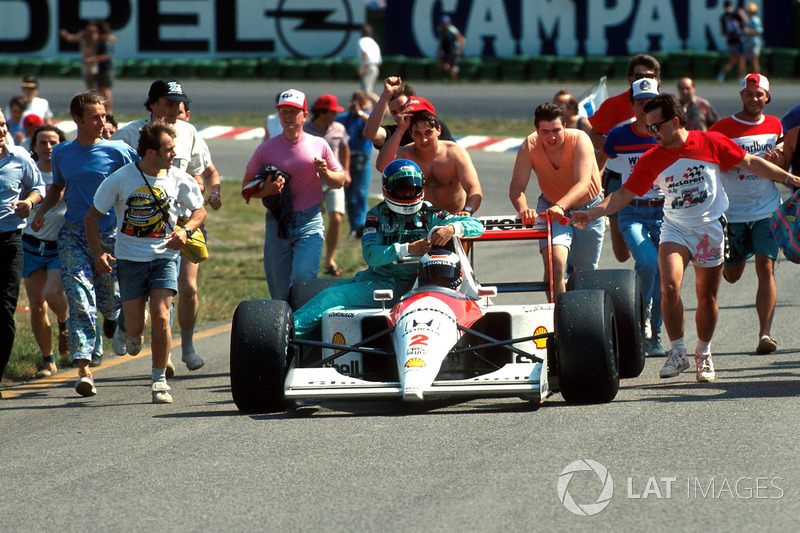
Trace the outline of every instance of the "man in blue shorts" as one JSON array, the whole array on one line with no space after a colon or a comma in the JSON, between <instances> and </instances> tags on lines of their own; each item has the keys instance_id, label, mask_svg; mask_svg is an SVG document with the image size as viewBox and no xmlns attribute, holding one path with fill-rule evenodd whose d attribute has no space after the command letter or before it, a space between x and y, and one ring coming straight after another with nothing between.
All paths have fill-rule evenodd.
<instances>
[{"instance_id":1,"label":"man in blue shorts","mask_svg":"<svg viewBox=\"0 0 800 533\"><path fill-rule=\"evenodd\" d=\"M53 183L30 226L37 231L43 227L45 214L63 198L67 206L64 225L59 234L59 257L63 285L68 299L70 320L69 341L71 359L78 367L78 381L75 389L81 396L92 396L97 393L89 367L97 334L98 311L107 319L118 320L117 327L122 323L121 308L116 271L101 273L95 270L84 226L84 216L91 206L97 188L106 177L123 166L139 159L135 151L123 143L107 141L102 138L105 122L105 99L98 91L92 90L75 95L70 104L70 113L77 126L76 140L57 145L52 152ZM100 239L105 250L109 253L113 251L116 234L116 225L112 215L107 214L99 220ZM126 348L115 343L115 352L124 355Z\"/></svg>"},{"instance_id":2,"label":"man in blue shorts","mask_svg":"<svg viewBox=\"0 0 800 533\"><path fill-rule=\"evenodd\" d=\"M112 174L98 187L94 201L85 218L86 233L98 273L112 273L111 262L116 262L126 323L118 331L128 347L134 346L144 330L145 306L149 296L152 321L152 376L151 387L153 403L173 403L166 377L167 362L171 346L170 315L172 300L178 289L178 256L189 235L201 225L206 215L199 185L190 174L172 166L175 155L176 129L159 118L142 127L137 151L142 160L125 166ZM113 207L115 211L118 232L113 256L103 249L99 236L98 221ZM184 208L192 214L182 227L176 223Z\"/></svg>"}]
</instances>

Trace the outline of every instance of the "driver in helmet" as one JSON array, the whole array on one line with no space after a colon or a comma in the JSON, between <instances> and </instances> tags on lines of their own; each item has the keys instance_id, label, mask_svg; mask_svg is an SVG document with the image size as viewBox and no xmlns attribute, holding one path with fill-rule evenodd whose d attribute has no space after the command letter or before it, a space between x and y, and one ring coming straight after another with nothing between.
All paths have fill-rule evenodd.
<instances>
[{"instance_id":1,"label":"driver in helmet","mask_svg":"<svg viewBox=\"0 0 800 533\"><path fill-rule=\"evenodd\" d=\"M418 283L419 287L435 285L455 290L459 288L462 282L462 274L461 263L456 253L441 249L435 249L423 255L419 261L418 270Z\"/></svg>"},{"instance_id":2,"label":"driver in helmet","mask_svg":"<svg viewBox=\"0 0 800 533\"><path fill-rule=\"evenodd\" d=\"M362 254L369 268L356 274L353 278L343 280L313 298L294 313L295 335L299 338L320 337L319 328L322 315L330 309L340 307L374 307L373 290L390 289L395 293L392 305L411 289L417 277L417 265L413 263L396 263L400 260L423 255L446 245L454 236L477 237L483 233L484 227L478 219L467 216L456 216L434 207L423 199L424 178L417 164L409 160L398 159L388 164L382 174L383 200L368 212L362 238Z\"/></svg>"}]
</instances>

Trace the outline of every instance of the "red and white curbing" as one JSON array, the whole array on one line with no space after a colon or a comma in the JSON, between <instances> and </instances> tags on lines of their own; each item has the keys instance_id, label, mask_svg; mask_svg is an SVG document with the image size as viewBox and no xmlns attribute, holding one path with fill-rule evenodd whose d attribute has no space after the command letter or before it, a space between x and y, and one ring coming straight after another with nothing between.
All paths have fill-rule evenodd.
<instances>
[{"instance_id":1,"label":"red and white curbing","mask_svg":"<svg viewBox=\"0 0 800 533\"><path fill-rule=\"evenodd\" d=\"M520 138L480 136L468 136L456 137L456 142L467 150L474 151L504 152L517 151L524 139ZM229 139L245 141L257 141L262 139L264 134L263 128L256 128L221 126L197 126L198 132L203 139ZM71 121L62 121L55 124L68 135L74 135L77 126ZM128 123L120 123L120 128Z\"/></svg>"}]
</instances>

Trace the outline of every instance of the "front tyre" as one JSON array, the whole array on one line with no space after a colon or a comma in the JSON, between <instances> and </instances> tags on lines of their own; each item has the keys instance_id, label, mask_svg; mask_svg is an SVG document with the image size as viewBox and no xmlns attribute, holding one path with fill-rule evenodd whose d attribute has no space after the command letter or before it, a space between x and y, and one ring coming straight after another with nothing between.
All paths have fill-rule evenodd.
<instances>
[{"instance_id":1,"label":"front tyre","mask_svg":"<svg viewBox=\"0 0 800 533\"><path fill-rule=\"evenodd\" d=\"M254 300L241 302L234 313L231 334L230 361L231 393L237 408L243 413L264 413L285 411L284 381L287 369L289 341L293 331L293 314L286 301L279 300Z\"/></svg>"},{"instance_id":2,"label":"front tyre","mask_svg":"<svg viewBox=\"0 0 800 533\"><path fill-rule=\"evenodd\" d=\"M617 364L617 334L614 316L614 308L610 295L601 290L578 290L561 293L556 300L554 319L560 391L566 402L576 404L604 403L613 400L619 388L619 376Z\"/></svg>"}]
</instances>

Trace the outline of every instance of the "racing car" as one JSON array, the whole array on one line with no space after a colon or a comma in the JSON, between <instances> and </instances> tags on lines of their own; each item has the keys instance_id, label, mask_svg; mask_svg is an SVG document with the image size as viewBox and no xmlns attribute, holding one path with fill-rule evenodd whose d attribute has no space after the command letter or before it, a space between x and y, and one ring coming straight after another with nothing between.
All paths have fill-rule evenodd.
<instances>
[{"instance_id":1,"label":"racing car","mask_svg":"<svg viewBox=\"0 0 800 533\"><path fill-rule=\"evenodd\" d=\"M493 303L498 293L546 291L553 295L552 282L506 282L481 285L460 240L454 237L451 248L461 263L461 282L458 289L418 283L391 308L381 304L394 298L389 290L375 291L376 308L331 309L322 316L322 341L298 340L293 335L293 312L333 281L322 279L295 282L288 300L254 300L241 302L234 313L231 332L230 367L232 397L239 411L247 413L281 412L298 403L321 402L327 399L360 399L391 398L418 403L448 398L519 397L537 407L557 391L569 403L585 404L609 402L616 397L620 379L638 377L644 366L644 311L638 275L633 270L603 270L573 273L567 284L567 291L547 303L518 305ZM552 248L550 220L525 228L516 217L481 217L487 231L473 240L472 255L480 242L543 239Z\"/></svg>"}]
</instances>

